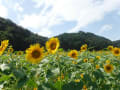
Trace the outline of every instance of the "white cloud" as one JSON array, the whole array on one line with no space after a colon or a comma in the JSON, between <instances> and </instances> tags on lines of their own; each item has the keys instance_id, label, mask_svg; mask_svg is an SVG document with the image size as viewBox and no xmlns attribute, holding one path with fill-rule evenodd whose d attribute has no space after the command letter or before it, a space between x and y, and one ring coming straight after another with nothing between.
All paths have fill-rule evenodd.
<instances>
[{"instance_id":1,"label":"white cloud","mask_svg":"<svg viewBox=\"0 0 120 90\"><path fill-rule=\"evenodd\" d=\"M112 29L112 25L105 24L107 25L102 26L100 30L99 29L99 34L101 34L107 31L113 30Z\"/></svg>"},{"instance_id":2,"label":"white cloud","mask_svg":"<svg viewBox=\"0 0 120 90\"><path fill-rule=\"evenodd\" d=\"M23 9L19 3L15 3L14 10L16 11L23 12Z\"/></svg>"},{"instance_id":3,"label":"white cloud","mask_svg":"<svg viewBox=\"0 0 120 90\"><path fill-rule=\"evenodd\" d=\"M52 27L58 24L60 24L64 22L65 21L76 21L77 23L77 25L71 30L68 31L71 32L75 32L79 30L83 27L85 27L89 24L99 20L103 19L106 14L118 9L119 7L120 9L120 0L31 0L34 1L36 3L35 6L37 8L44 6L41 12L37 14L36 13L29 15L30 14L25 14L22 21L21 19L20 23L19 21L20 25L21 25L28 28L38 29L43 30L41 29L46 28L48 30ZM49 9L50 8L52 9Z\"/></svg>"},{"instance_id":4,"label":"white cloud","mask_svg":"<svg viewBox=\"0 0 120 90\"><path fill-rule=\"evenodd\" d=\"M45 28L43 29L39 32L37 33L40 35L44 36L51 37L52 33L51 31Z\"/></svg>"},{"instance_id":5,"label":"white cloud","mask_svg":"<svg viewBox=\"0 0 120 90\"><path fill-rule=\"evenodd\" d=\"M3 5L1 0L0 1L0 16L3 17L7 17L8 13L8 12L7 8Z\"/></svg>"},{"instance_id":6,"label":"white cloud","mask_svg":"<svg viewBox=\"0 0 120 90\"><path fill-rule=\"evenodd\" d=\"M97 5L95 4L91 5L88 9L86 8L82 13L82 10L79 18L77 21L78 21L78 22L76 26L76 27L69 31L70 32L74 32L79 30L83 27L87 26L89 24L99 20L103 19L106 14L109 13L114 10L118 9L118 8L120 5L120 0L104 0L104 1Z\"/></svg>"},{"instance_id":7,"label":"white cloud","mask_svg":"<svg viewBox=\"0 0 120 90\"><path fill-rule=\"evenodd\" d=\"M43 28L43 29L37 32L33 32L36 34L47 37L51 37L52 33L53 35L52 31L47 29L48 28Z\"/></svg>"},{"instance_id":8,"label":"white cloud","mask_svg":"<svg viewBox=\"0 0 120 90\"><path fill-rule=\"evenodd\" d=\"M23 20L21 20L19 24L27 28L38 29L42 27L45 27L47 24L48 18L44 16L35 14L31 14L33 15L24 15Z\"/></svg>"}]
</instances>

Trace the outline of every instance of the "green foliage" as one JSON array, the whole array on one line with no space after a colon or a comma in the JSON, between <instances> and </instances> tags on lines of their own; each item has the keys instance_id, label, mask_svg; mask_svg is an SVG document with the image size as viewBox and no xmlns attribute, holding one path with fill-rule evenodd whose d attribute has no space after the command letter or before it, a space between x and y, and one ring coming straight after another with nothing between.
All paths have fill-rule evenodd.
<instances>
[{"instance_id":1,"label":"green foliage","mask_svg":"<svg viewBox=\"0 0 120 90\"><path fill-rule=\"evenodd\" d=\"M36 64L32 64L26 61L24 55L18 56L14 54L14 58L11 57L11 55L7 55L5 54L0 57L1 61L0 62L0 85L3 85L3 88L6 90L21 90L19 89L26 90L33 90L33 88L37 88L39 90L82 90L84 86L85 85L88 90L111 90L115 89L118 90L120 89L119 82L120 84L120 80L119 63L120 65L119 57L114 57L109 51L109 54L105 54L105 52L102 53L96 52L97 53L86 51L82 53L79 53L78 59L76 60L67 56L66 56L68 52L65 52L60 50L60 51L53 55L50 54L44 57L44 58L40 63ZM107 63L105 63L108 58L111 62L110 63L114 66L114 70L110 73L106 73L104 70L104 68L103 66ZM95 57L99 55L102 58L99 60L95 59L97 58ZM101 67L98 69L96 69L95 65L99 65ZM86 62L84 62L85 57L86 58L89 60ZM92 57L93 61L93 62L90 61ZM77 62L76 64L74 63L73 62L73 61ZM83 77L81 77L81 74L83 74ZM5 70L2 70L2 66L4 69ZM74 81L78 79L79 81ZM10 68L5 68L8 67Z\"/></svg>"}]
</instances>

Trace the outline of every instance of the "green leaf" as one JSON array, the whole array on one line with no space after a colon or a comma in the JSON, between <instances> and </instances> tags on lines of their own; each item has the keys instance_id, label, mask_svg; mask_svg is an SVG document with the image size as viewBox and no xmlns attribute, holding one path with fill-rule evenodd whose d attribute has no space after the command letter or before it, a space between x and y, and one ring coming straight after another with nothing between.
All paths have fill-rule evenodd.
<instances>
[{"instance_id":1,"label":"green leaf","mask_svg":"<svg viewBox=\"0 0 120 90\"><path fill-rule=\"evenodd\" d=\"M17 86L17 88L22 88L24 86L28 79L29 78L25 77L23 78L22 78L18 81Z\"/></svg>"},{"instance_id":2,"label":"green leaf","mask_svg":"<svg viewBox=\"0 0 120 90\"><path fill-rule=\"evenodd\" d=\"M98 78L104 79L104 75L103 74L100 70L97 70L93 72L93 75L97 78L95 79L100 79Z\"/></svg>"},{"instance_id":3,"label":"green leaf","mask_svg":"<svg viewBox=\"0 0 120 90\"><path fill-rule=\"evenodd\" d=\"M82 90L83 86L84 85L82 81L78 83L74 82L71 82L63 85L63 86L62 90Z\"/></svg>"},{"instance_id":4,"label":"green leaf","mask_svg":"<svg viewBox=\"0 0 120 90\"><path fill-rule=\"evenodd\" d=\"M21 70L13 70L13 74L17 77L15 78L21 78L25 77L25 75L23 71Z\"/></svg>"}]
</instances>

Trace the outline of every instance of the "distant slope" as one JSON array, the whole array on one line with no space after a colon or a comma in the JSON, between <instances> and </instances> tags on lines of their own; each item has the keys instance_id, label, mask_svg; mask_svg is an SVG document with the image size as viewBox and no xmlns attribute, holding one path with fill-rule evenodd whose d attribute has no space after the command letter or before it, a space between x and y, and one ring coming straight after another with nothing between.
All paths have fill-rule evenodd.
<instances>
[{"instance_id":1,"label":"distant slope","mask_svg":"<svg viewBox=\"0 0 120 90\"><path fill-rule=\"evenodd\" d=\"M70 49L75 49L79 50L81 45L86 44L88 44L89 47L93 47L93 49L98 50L106 48L108 45L112 45L112 41L103 37L96 35L92 33L87 33L89 32L86 33L82 31L81 31L77 33L65 33L58 36L56 36L60 39L61 43L61 48L62 46L65 50Z\"/></svg>"},{"instance_id":2,"label":"distant slope","mask_svg":"<svg viewBox=\"0 0 120 90\"><path fill-rule=\"evenodd\" d=\"M119 47L120 47L120 40L116 40L118 41L113 41L114 46Z\"/></svg>"},{"instance_id":3,"label":"distant slope","mask_svg":"<svg viewBox=\"0 0 120 90\"><path fill-rule=\"evenodd\" d=\"M21 27L17 25L11 21L7 19L0 18L0 41L5 39L9 39L10 40L10 44L14 46L12 47L16 50L24 50L29 47L29 45L34 43L38 43L38 42L42 44L40 45L44 46L45 42L49 39L47 37L43 37L36 34L34 34L28 30Z\"/></svg>"}]
</instances>

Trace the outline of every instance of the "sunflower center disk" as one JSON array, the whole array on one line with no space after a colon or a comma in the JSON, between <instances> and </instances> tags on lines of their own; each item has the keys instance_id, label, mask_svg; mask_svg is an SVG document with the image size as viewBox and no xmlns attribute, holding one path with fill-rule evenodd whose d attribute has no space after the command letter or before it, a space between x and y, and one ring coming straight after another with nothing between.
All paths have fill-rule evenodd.
<instances>
[{"instance_id":1,"label":"sunflower center disk","mask_svg":"<svg viewBox=\"0 0 120 90\"><path fill-rule=\"evenodd\" d=\"M112 48L109 48L109 50L112 50Z\"/></svg>"},{"instance_id":2,"label":"sunflower center disk","mask_svg":"<svg viewBox=\"0 0 120 90\"><path fill-rule=\"evenodd\" d=\"M52 50L56 49L56 43L52 43L50 46Z\"/></svg>"},{"instance_id":3,"label":"sunflower center disk","mask_svg":"<svg viewBox=\"0 0 120 90\"><path fill-rule=\"evenodd\" d=\"M72 57L75 57L77 55L74 53L73 52Z\"/></svg>"},{"instance_id":4,"label":"sunflower center disk","mask_svg":"<svg viewBox=\"0 0 120 90\"><path fill-rule=\"evenodd\" d=\"M110 68L112 67L108 66L106 67L108 71L112 69Z\"/></svg>"},{"instance_id":5,"label":"sunflower center disk","mask_svg":"<svg viewBox=\"0 0 120 90\"><path fill-rule=\"evenodd\" d=\"M115 52L117 54L119 54L120 53L117 49Z\"/></svg>"},{"instance_id":6,"label":"sunflower center disk","mask_svg":"<svg viewBox=\"0 0 120 90\"><path fill-rule=\"evenodd\" d=\"M32 52L32 57L35 58L39 58L40 54L40 52L36 50Z\"/></svg>"},{"instance_id":7,"label":"sunflower center disk","mask_svg":"<svg viewBox=\"0 0 120 90\"><path fill-rule=\"evenodd\" d=\"M85 50L85 47L83 47L83 50Z\"/></svg>"}]
</instances>

